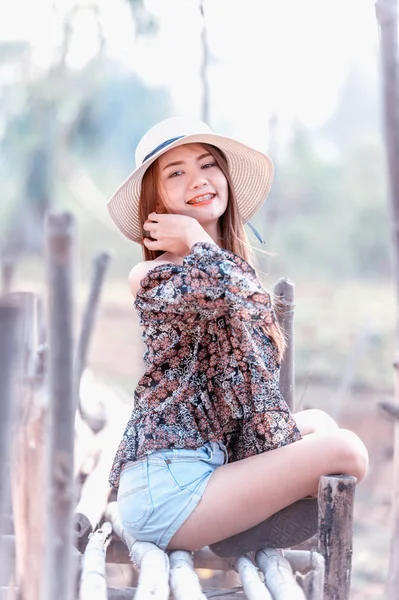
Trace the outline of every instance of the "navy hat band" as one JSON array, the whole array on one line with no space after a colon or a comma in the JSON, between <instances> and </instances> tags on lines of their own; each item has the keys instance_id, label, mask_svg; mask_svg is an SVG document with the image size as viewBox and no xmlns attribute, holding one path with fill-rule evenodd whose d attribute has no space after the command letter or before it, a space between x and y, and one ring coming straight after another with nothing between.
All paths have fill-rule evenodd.
<instances>
[{"instance_id":1,"label":"navy hat band","mask_svg":"<svg viewBox=\"0 0 399 600\"><path fill-rule=\"evenodd\" d=\"M144 157L143 162L143 163L154 155L159 151L176 141L186 136L181 135L183 136L178 136L170 139L163 142L154 149Z\"/></svg>"}]
</instances>

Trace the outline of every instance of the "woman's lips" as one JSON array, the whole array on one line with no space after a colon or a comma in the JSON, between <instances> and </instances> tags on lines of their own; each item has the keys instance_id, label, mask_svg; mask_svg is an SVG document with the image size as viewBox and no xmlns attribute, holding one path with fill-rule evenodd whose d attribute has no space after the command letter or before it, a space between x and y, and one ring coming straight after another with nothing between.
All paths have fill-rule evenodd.
<instances>
[{"instance_id":1,"label":"woman's lips","mask_svg":"<svg viewBox=\"0 0 399 600\"><path fill-rule=\"evenodd\" d=\"M191 206L200 206L208 204L212 202L216 195L217 194L213 194L209 193L210 194L205 194L197 197L189 201L188 204Z\"/></svg>"}]
</instances>

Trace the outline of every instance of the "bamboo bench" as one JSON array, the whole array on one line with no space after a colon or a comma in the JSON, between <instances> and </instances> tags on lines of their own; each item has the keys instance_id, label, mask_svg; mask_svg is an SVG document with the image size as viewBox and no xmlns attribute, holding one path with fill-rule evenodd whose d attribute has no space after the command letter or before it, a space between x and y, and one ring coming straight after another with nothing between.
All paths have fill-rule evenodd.
<instances>
[{"instance_id":1,"label":"bamboo bench","mask_svg":"<svg viewBox=\"0 0 399 600\"><path fill-rule=\"evenodd\" d=\"M175 600L212 598L221 597L226 599L243 598L250 600L272 599L277 600L294 600L349 599L350 586L353 519L353 505L356 481L354 477L338 476L320 477L319 492L319 534L302 547L283 551L267 548L251 555L227 559L219 558L206 548L194 553L179 551L165 553L154 545L137 541L125 532L119 518L115 501L108 504L101 527L92 534L83 554L81 577L81 592L87 588L86 594L81 595L82 600L89 599L93 571L105 581L105 566L107 562L125 563L132 562L139 571L138 588L108 589L108 599L149 598L156 600L168 599L170 592ZM288 348L282 370L281 382L282 390L292 410L294 409L292 328L293 308L293 284L282 279L273 290L280 306L279 317L289 336ZM225 571L236 570L241 580L241 587L233 590L201 590L200 582L196 571L200 568Z\"/></svg>"},{"instance_id":2,"label":"bamboo bench","mask_svg":"<svg viewBox=\"0 0 399 600\"><path fill-rule=\"evenodd\" d=\"M126 399L110 387L102 386L110 406L105 420L95 418L79 396L79 383L86 364L86 355L102 280L107 262L104 255L94 261L94 274L75 355L75 378L71 381L69 348L65 341L71 339L72 262L74 254L71 218L53 216L47 231L48 291L51 299L46 327L41 297L25 292L11 294L0 306L0 346L4 356L10 346L6 324L10 302L21 309L22 361L13 434L11 483L12 491L13 531L1 537L0 560L15 555L15 561L5 579L0 580L0 597L7 597L11 579L21 592L21 599L43 600L43 572L47 573L46 585L59 600L70 599L70 586L76 586L76 596L81 600L124 600L133 597L137 600L167 600L171 591L175 600L191 600L221 597L227 599L320 600L330 600L349 600L355 479L347 477L321 477L319 491L319 534L308 543L282 552L266 548L252 555L220 560L207 547L193 554L179 551L164 553L152 544L137 542L123 531L107 480L112 459L130 411ZM273 291L280 307L279 318L290 339L281 372L281 391L293 411L294 407L293 297L294 287L288 280L280 280ZM236 570L242 586L229 590L202 590L197 571L201 568L225 571ZM106 571L107 563L127 563L131 560L139 571L137 588L110 588L107 584ZM4 428L11 427L10 413L4 414L4 407L13 404L3 385L0 420ZM49 421L60 434L52 436L50 446L46 434ZM74 498L76 486L82 473L87 477ZM52 529L45 527L46 516L43 506L50 513ZM51 357L46 344L47 335L53 342ZM75 449L75 464L71 453L66 447ZM71 551L73 540L80 552ZM84 457L91 455L89 468ZM5 360L0 369L10 366ZM72 570L78 565L77 577ZM95 396L101 391L97 384ZM72 516L75 530L72 534Z\"/></svg>"}]
</instances>

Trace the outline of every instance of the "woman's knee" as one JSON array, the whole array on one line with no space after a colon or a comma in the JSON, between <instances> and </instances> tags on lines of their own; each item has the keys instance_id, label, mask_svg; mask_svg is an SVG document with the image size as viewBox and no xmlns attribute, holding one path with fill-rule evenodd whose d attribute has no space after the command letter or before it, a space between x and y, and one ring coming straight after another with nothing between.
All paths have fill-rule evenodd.
<instances>
[{"instance_id":1,"label":"woman's knee","mask_svg":"<svg viewBox=\"0 0 399 600\"><path fill-rule=\"evenodd\" d=\"M321 409L308 409L297 413L293 415L301 432L304 435L311 433L317 433L326 434L338 430L338 425L330 415Z\"/></svg>"},{"instance_id":2,"label":"woman's knee","mask_svg":"<svg viewBox=\"0 0 399 600\"><path fill-rule=\"evenodd\" d=\"M342 474L351 475L357 478L359 483L365 476L367 472L369 460L368 457L368 452L364 444L358 436L352 431L344 429L340 429L335 435L337 436L337 443L340 460L342 464Z\"/></svg>"}]
</instances>

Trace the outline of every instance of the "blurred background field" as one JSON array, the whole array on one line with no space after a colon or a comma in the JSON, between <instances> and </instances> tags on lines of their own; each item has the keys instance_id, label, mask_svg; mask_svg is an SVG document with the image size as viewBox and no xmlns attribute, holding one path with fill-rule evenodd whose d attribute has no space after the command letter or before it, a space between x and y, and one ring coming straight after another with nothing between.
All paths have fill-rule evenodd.
<instances>
[{"instance_id":1,"label":"blurred background field","mask_svg":"<svg viewBox=\"0 0 399 600\"><path fill-rule=\"evenodd\" d=\"M90 364L95 373L132 393L142 371L140 331L127 286L127 273L141 258L140 248L122 237L109 220L105 206L109 196L134 167L134 147L145 130L161 118L189 113L207 121L219 133L237 138L271 154L276 166L275 184L267 202L252 222L264 236L266 255L255 251L260 277L269 289L283 275L296 283L296 389L298 406L323 408L362 436L370 450L371 466L369 477L357 491L353 584L353 600L382 599L389 553L393 423L378 409L378 402L392 399L395 308L384 144L382 139L378 35L372 0L344 0L278 0L156 0L18 1L0 7L0 239L3 261L16 261L14 288L44 292L45 272L41 254L43 217L50 208L72 211L78 223L77 289L77 327L88 289L92 258L98 251L113 250L90 352ZM249 231L254 249L260 246Z\"/></svg>"}]
</instances>

